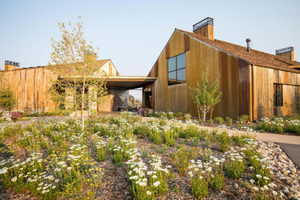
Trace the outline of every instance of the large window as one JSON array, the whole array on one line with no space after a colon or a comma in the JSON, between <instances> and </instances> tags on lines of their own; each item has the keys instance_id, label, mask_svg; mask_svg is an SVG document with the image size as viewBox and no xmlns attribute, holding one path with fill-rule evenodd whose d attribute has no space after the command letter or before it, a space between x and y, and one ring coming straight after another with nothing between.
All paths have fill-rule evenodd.
<instances>
[{"instance_id":1,"label":"large window","mask_svg":"<svg viewBox=\"0 0 300 200\"><path fill-rule=\"evenodd\" d=\"M169 85L174 84L181 83L185 81L186 79L185 73L186 65L186 60L185 53L183 53L176 56L172 57L168 59L168 81Z\"/></svg>"}]
</instances>

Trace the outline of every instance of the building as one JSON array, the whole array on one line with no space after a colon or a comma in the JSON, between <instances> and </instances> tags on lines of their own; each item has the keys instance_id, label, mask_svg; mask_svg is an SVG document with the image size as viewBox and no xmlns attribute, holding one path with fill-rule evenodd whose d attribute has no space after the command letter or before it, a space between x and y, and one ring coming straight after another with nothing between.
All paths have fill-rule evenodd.
<instances>
[{"instance_id":1,"label":"building","mask_svg":"<svg viewBox=\"0 0 300 200\"><path fill-rule=\"evenodd\" d=\"M73 65L65 66L43 66L20 68L19 63L9 61L5 61L4 70L0 71L0 87L8 87L13 92L16 99L16 105L14 110L32 112L49 112L57 110L57 108L72 110L79 110L81 107L80 101L76 101L77 96L82 96L76 94L81 92L80 88L75 89L70 87L66 87L61 90L63 94L64 100L62 104L58 104L51 96L50 89L54 85L56 80L65 81L72 81L79 77L71 76L63 76L56 70L52 70L56 67L61 67L68 68L72 71ZM132 77L124 76L120 76L118 71L113 63L111 59L95 60L95 64L98 69L86 78L92 80L104 78L108 92L108 94L101 98L101 102L95 101L95 93L91 85L88 89L87 89L84 102L85 102L85 110L101 112L106 112L117 111L128 106L130 96L128 90L130 89L139 88L153 82L156 78L138 76ZM104 77L100 74L105 74Z\"/></svg>"},{"instance_id":2,"label":"building","mask_svg":"<svg viewBox=\"0 0 300 200\"><path fill-rule=\"evenodd\" d=\"M213 19L209 17L193 25L193 32L175 29L147 76L158 78L154 83L144 88L143 93L143 103L148 106L158 111L188 112L196 116L196 107L193 101L193 95L190 88L195 87L197 83L203 78L203 74L207 74L208 80L218 79L223 95L222 101L216 107L214 114L216 116L228 116L236 119L242 115L249 115L252 120L258 119L265 116L270 117L280 115L290 115L300 113L300 63L295 60L295 53L293 47L276 50L275 55L255 50L251 48L251 43L250 38L246 40L245 46L241 46L224 41L215 39L214 34L214 23Z\"/></svg>"}]
</instances>

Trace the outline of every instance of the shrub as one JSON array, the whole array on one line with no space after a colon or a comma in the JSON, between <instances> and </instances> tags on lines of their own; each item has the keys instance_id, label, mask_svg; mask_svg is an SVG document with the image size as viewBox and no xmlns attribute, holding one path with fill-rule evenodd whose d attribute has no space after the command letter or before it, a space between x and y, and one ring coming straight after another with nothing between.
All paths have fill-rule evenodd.
<instances>
[{"instance_id":1,"label":"shrub","mask_svg":"<svg viewBox=\"0 0 300 200\"><path fill-rule=\"evenodd\" d=\"M300 136L300 120L286 120L285 123L285 132L289 132L299 134Z\"/></svg>"},{"instance_id":2,"label":"shrub","mask_svg":"<svg viewBox=\"0 0 300 200\"><path fill-rule=\"evenodd\" d=\"M133 131L134 134L136 135L147 136L151 134L151 128L148 127L150 126L144 125L140 125L136 127L135 128Z\"/></svg>"},{"instance_id":3,"label":"shrub","mask_svg":"<svg viewBox=\"0 0 300 200\"><path fill-rule=\"evenodd\" d=\"M233 178L235 179L240 178L244 171L245 171L245 167L244 162L236 160L232 161L229 161L225 163L224 167L225 175L229 177L229 178Z\"/></svg>"},{"instance_id":4,"label":"shrub","mask_svg":"<svg viewBox=\"0 0 300 200\"><path fill-rule=\"evenodd\" d=\"M189 114L184 114L184 120L187 121L191 120L192 118L193 117Z\"/></svg>"},{"instance_id":5,"label":"shrub","mask_svg":"<svg viewBox=\"0 0 300 200\"><path fill-rule=\"evenodd\" d=\"M188 125L186 128L179 132L179 137L182 138L189 138L198 136L200 131L199 132L199 128L195 125Z\"/></svg>"},{"instance_id":6,"label":"shrub","mask_svg":"<svg viewBox=\"0 0 300 200\"><path fill-rule=\"evenodd\" d=\"M228 117L225 117L225 123L229 126L230 126L234 123L233 122L232 118Z\"/></svg>"},{"instance_id":7,"label":"shrub","mask_svg":"<svg viewBox=\"0 0 300 200\"><path fill-rule=\"evenodd\" d=\"M194 176L193 178L192 176L191 185L192 193L195 198L195 199L200 200L207 196L209 191L208 190L208 183L205 179L200 176Z\"/></svg>"},{"instance_id":8,"label":"shrub","mask_svg":"<svg viewBox=\"0 0 300 200\"><path fill-rule=\"evenodd\" d=\"M15 121L22 117L22 114L19 112L11 112L11 118L14 122Z\"/></svg>"},{"instance_id":9,"label":"shrub","mask_svg":"<svg viewBox=\"0 0 300 200\"><path fill-rule=\"evenodd\" d=\"M190 160L194 159L197 155L196 151L192 148L191 149L184 147L176 151L172 156L173 163L176 167L180 175L184 175L186 172L189 166L190 162Z\"/></svg>"},{"instance_id":10,"label":"shrub","mask_svg":"<svg viewBox=\"0 0 300 200\"><path fill-rule=\"evenodd\" d=\"M215 174L214 174L212 178L211 178L209 182L209 186L214 190L221 190L224 186L225 182L224 184L224 174L220 172L219 172Z\"/></svg>"},{"instance_id":11,"label":"shrub","mask_svg":"<svg viewBox=\"0 0 300 200\"><path fill-rule=\"evenodd\" d=\"M15 98L12 91L8 89L4 89L0 90L0 108L1 108L8 111L13 110L11 109L15 106L16 102Z\"/></svg>"},{"instance_id":12,"label":"shrub","mask_svg":"<svg viewBox=\"0 0 300 200\"><path fill-rule=\"evenodd\" d=\"M231 139L234 145L243 146L246 144L247 144L247 139L250 137L244 136L231 136Z\"/></svg>"},{"instance_id":13,"label":"shrub","mask_svg":"<svg viewBox=\"0 0 300 200\"><path fill-rule=\"evenodd\" d=\"M256 128L259 129L269 132L281 133L284 132L284 125L285 127L284 120L281 118L277 118L273 120L265 119L263 119L263 120L259 122Z\"/></svg>"},{"instance_id":14,"label":"shrub","mask_svg":"<svg viewBox=\"0 0 300 200\"><path fill-rule=\"evenodd\" d=\"M239 118L239 122L242 124L244 124L250 121L248 120L250 119L248 115L241 115Z\"/></svg>"},{"instance_id":15,"label":"shrub","mask_svg":"<svg viewBox=\"0 0 300 200\"><path fill-rule=\"evenodd\" d=\"M166 130L163 134L164 143L170 146L174 145L176 143L176 139L175 136L176 138L174 131L171 129L167 129L169 130Z\"/></svg>"},{"instance_id":16,"label":"shrub","mask_svg":"<svg viewBox=\"0 0 300 200\"><path fill-rule=\"evenodd\" d=\"M214 119L215 123L220 124L224 124L224 119L221 117L215 117Z\"/></svg>"},{"instance_id":17,"label":"shrub","mask_svg":"<svg viewBox=\"0 0 300 200\"><path fill-rule=\"evenodd\" d=\"M104 161L107 157L107 151L106 142L100 141L96 142L95 144L96 150L95 148L96 160L99 161Z\"/></svg>"},{"instance_id":18,"label":"shrub","mask_svg":"<svg viewBox=\"0 0 300 200\"><path fill-rule=\"evenodd\" d=\"M157 129L153 129L149 137L149 138L153 143L157 144L161 144L163 143L163 139L161 133L161 131Z\"/></svg>"},{"instance_id":19,"label":"shrub","mask_svg":"<svg viewBox=\"0 0 300 200\"><path fill-rule=\"evenodd\" d=\"M223 152L225 152L229 150L230 146L230 138L227 132L223 132L223 133L217 135L216 138L216 139L219 144L220 150Z\"/></svg>"}]
</instances>

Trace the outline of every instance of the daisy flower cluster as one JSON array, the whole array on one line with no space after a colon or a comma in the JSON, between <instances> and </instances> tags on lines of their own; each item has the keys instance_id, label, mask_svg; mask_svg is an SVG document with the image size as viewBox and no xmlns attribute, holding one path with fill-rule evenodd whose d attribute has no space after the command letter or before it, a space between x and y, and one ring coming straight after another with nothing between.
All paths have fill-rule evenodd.
<instances>
[{"instance_id":1,"label":"daisy flower cluster","mask_svg":"<svg viewBox=\"0 0 300 200\"><path fill-rule=\"evenodd\" d=\"M129 152L129 159L126 163L128 167L128 171L127 171L131 185L132 192L136 199L143 200L153 199L162 193L167 191L168 189L167 179L169 172L168 168L172 166L163 167L162 162L160 157L156 155L151 155L150 159L148 164L143 160L141 154L136 148L132 148Z\"/></svg>"},{"instance_id":2,"label":"daisy flower cluster","mask_svg":"<svg viewBox=\"0 0 300 200\"><path fill-rule=\"evenodd\" d=\"M190 160L190 164L188 168L188 174L190 177L197 176L201 177L202 178L204 176L209 176L211 175L213 171L219 170L222 166L222 165L225 161L225 159L224 157L218 158L214 156L209 156L209 158L207 161L201 160Z\"/></svg>"}]
</instances>

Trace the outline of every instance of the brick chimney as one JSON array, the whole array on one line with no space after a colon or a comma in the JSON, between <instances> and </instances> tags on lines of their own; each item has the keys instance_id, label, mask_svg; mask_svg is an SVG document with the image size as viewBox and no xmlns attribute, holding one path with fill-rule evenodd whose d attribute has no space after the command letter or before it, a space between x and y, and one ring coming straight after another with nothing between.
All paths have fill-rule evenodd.
<instances>
[{"instance_id":1,"label":"brick chimney","mask_svg":"<svg viewBox=\"0 0 300 200\"><path fill-rule=\"evenodd\" d=\"M15 69L19 67L19 63L18 62L8 61L10 60L5 60L4 70L6 71Z\"/></svg>"},{"instance_id":2,"label":"brick chimney","mask_svg":"<svg viewBox=\"0 0 300 200\"><path fill-rule=\"evenodd\" d=\"M202 36L205 37L210 40L214 40L214 19L210 17L208 17L204 19L193 25L193 32Z\"/></svg>"},{"instance_id":3,"label":"brick chimney","mask_svg":"<svg viewBox=\"0 0 300 200\"><path fill-rule=\"evenodd\" d=\"M294 47L288 47L280 49L279 49L275 51L275 53L276 55L286 59L290 61L295 61L295 56L296 58L295 54Z\"/></svg>"}]
</instances>

